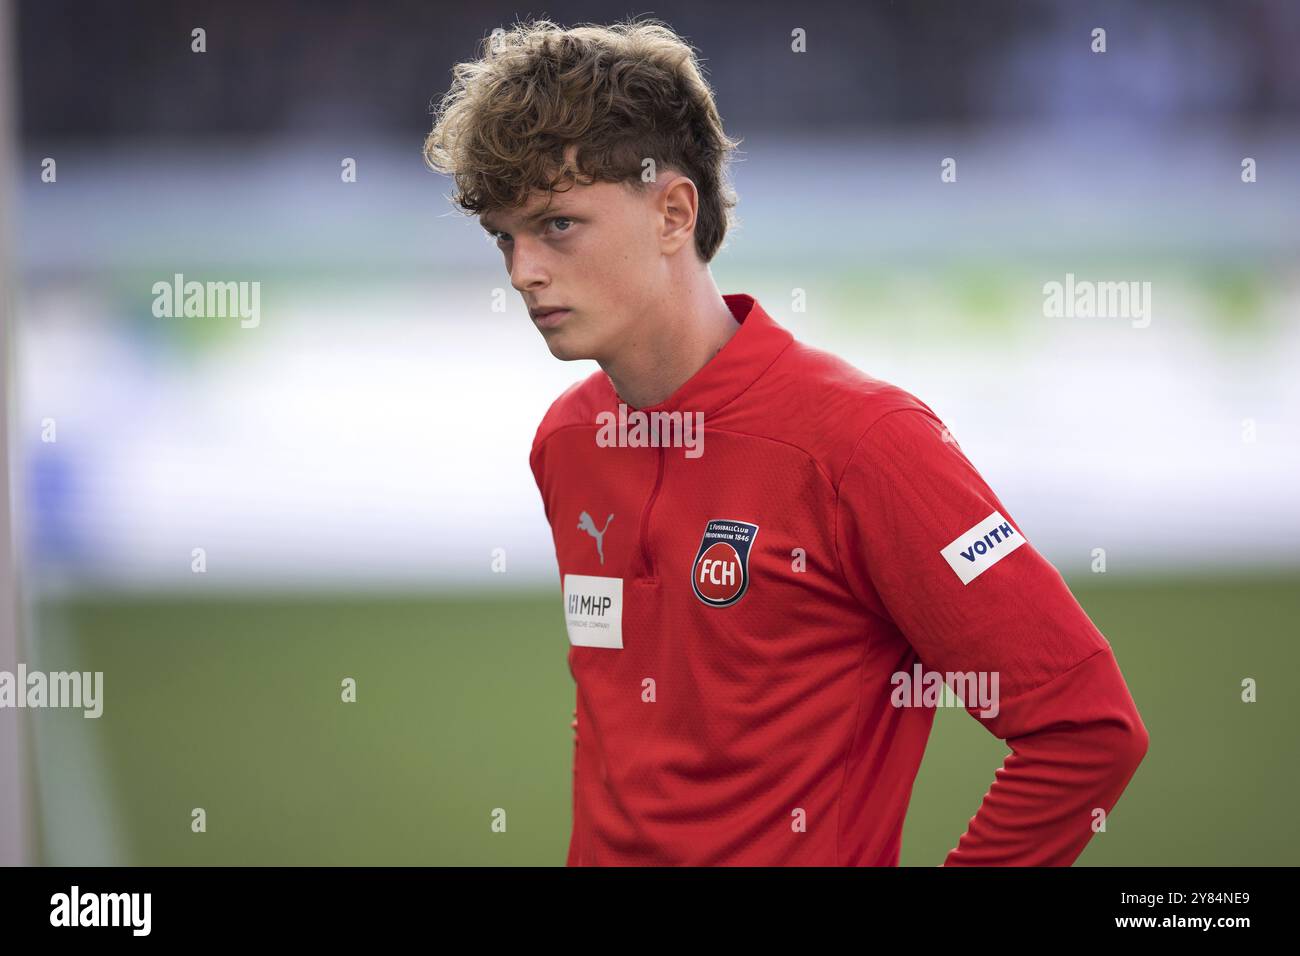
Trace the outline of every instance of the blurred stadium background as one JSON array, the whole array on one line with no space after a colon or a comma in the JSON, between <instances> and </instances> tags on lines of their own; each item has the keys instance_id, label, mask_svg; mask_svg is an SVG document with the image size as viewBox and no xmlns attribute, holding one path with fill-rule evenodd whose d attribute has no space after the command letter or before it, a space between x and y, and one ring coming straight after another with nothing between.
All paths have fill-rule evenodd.
<instances>
[{"instance_id":1,"label":"blurred stadium background","mask_svg":"<svg viewBox=\"0 0 1300 956\"><path fill-rule=\"evenodd\" d=\"M37 863L563 864L569 833L572 687L552 544L526 455L548 402L596 365L552 360L476 223L451 209L450 183L423 168L419 147L452 65L520 12L504 4L130 3L0 2L10 18L15 167L5 194L13 254L14 354L6 372L24 659L30 668L105 672L104 717L54 710L27 714L30 856ZM1151 752L1081 865L1297 863L1298 705L1288 689L1300 666L1300 244L1300 6L1288 2L926 3L557 5L540 12L565 25L653 12L700 48L730 133L745 138L733 175L741 220L713 268L723 292L748 291L797 335L915 393L933 407L1111 642L1151 734ZM906 825L903 863L933 866L962 833L1007 749L961 711L940 711ZM261 321L153 317L151 286L173 277L262 283ZM1079 279L1152 282L1152 321L1043 317L1043 283ZM358 704L338 705L342 677L358 680ZM1258 703L1240 703L1246 677L1261 681ZM202 806L209 832L190 833L190 808ZM508 834L489 831L494 807L509 813ZM957 159L958 181L940 183L942 158ZM1107 29L1107 53L1090 52L1092 28ZM794 28L807 30L807 53L789 51ZM1257 161L1258 182L1242 183L1243 158ZM191 30L202 27L208 51L191 53ZM207 572L192 573L192 549L206 550ZM44 159L57 161L57 182L42 182ZM341 181L344 159L356 160L357 182Z\"/></svg>"}]
</instances>

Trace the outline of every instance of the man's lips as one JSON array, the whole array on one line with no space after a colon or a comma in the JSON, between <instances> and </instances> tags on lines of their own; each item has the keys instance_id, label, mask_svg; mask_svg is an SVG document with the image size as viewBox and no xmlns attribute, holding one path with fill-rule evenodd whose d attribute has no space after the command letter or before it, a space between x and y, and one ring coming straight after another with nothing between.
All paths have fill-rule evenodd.
<instances>
[{"instance_id":1,"label":"man's lips","mask_svg":"<svg viewBox=\"0 0 1300 956\"><path fill-rule=\"evenodd\" d=\"M529 310L536 325L542 328L552 327L562 321L564 317L568 315L570 310L563 307L546 307Z\"/></svg>"}]
</instances>

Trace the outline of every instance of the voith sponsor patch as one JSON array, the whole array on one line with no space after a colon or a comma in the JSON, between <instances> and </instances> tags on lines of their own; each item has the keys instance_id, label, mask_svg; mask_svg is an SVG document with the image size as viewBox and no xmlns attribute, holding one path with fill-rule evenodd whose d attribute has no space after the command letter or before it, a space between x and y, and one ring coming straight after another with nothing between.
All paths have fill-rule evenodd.
<instances>
[{"instance_id":1,"label":"voith sponsor patch","mask_svg":"<svg viewBox=\"0 0 1300 956\"><path fill-rule=\"evenodd\" d=\"M707 524L692 569L692 589L701 602L712 607L727 607L739 601L748 590L750 579L748 567L749 555L759 527L749 522L725 519L712 519Z\"/></svg>"},{"instance_id":2,"label":"voith sponsor patch","mask_svg":"<svg viewBox=\"0 0 1300 956\"><path fill-rule=\"evenodd\" d=\"M942 555L964 584L968 584L1003 558L1024 544L1025 540L1001 514L997 511L961 535L941 550Z\"/></svg>"}]
</instances>

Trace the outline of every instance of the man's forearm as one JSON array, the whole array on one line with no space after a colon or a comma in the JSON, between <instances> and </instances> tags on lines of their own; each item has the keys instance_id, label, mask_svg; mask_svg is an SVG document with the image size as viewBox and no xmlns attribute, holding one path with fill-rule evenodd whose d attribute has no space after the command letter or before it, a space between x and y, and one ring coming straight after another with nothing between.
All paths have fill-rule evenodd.
<instances>
[{"instance_id":1,"label":"man's forearm","mask_svg":"<svg viewBox=\"0 0 1300 956\"><path fill-rule=\"evenodd\" d=\"M1073 863L1112 810L1148 749L1148 735L1110 649L1100 651L1048 684L1003 703L998 716L985 722L989 729L1007 741L1012 750L958 844L946 857L944 865L1067 866Z\"/></svg>"}]
</instances>

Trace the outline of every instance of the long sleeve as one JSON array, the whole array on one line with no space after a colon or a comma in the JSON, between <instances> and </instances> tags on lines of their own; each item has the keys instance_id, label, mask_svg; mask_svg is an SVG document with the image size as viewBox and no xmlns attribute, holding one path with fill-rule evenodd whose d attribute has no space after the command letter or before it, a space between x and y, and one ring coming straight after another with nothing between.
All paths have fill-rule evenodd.
<instances>
[{"instance_id":1,"label":"long sleeve","mask_svg":"<svg viewBox=\"0 0 1300 956\"><path fill-rule=\"evenodd\" d=\"M579 861L578 792L579 781L577 764L578 750L577 705L575 700L574 718L570 726L573 731L572 771L571 830L565 865L567 867L577 866ZM549 524L550 518L544 476L544 457L541 450L541 437L546 423L544 418L534 438L529 457L530 468L540 493L543 507Z\"/></svg>"},{"instance_id":2,"label":"long sleeve","mask_svg":"<svg viewBox=\"0 0 1300 956\"><path fill-rule=\"evenodd\" d=\"M565 865L569 867L578 865L578 778L577 773L578 743L577 710L574 710L574 719L571 725L574 731L572 794L572 815L571 836Z\"/></svg>"},{"instance_id":3,"label":"long sleeve","mask_svg":"<svg viewBox=\"0 0 1300 956\"><path fill-rule=\"evenodd\" d=\"M1099 810L1109 815L1146 752L1149 738L1108 643L1079 605L1054 567L1036 550L938 420L920 404L886 413L863 433L837 484L836 549L847 583L865 605L891 619L929 672L987 675L987 685L997 689L995 706L986 707L965 698L966 710L1012 749L945 865L1071 865L1091 839Z\"/></svg>"}]
</instances>

